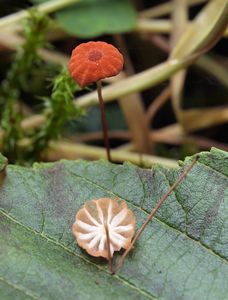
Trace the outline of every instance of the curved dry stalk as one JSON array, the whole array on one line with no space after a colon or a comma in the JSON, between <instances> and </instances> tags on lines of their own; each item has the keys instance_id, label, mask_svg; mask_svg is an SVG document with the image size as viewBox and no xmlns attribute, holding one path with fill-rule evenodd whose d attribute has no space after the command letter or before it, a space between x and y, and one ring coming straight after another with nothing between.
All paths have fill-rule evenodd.
<instances>
[{"instance_id":1,"label":"curved dry stalk","mask_svg":"<svg viewBox=\"0 0 228 300\"><path fill-rule=\"evenodd\" d=\"M160 129L155 130L151 132L151 139L159 143L164 143L172 145L179 145L188 142L192 144L196 144L200 149L207 150L213 147L219 148L225 151L228 151L228 145L211 139L206 138L202 136L185 134L182 128L179 124L175 124L169 125Z\"/></svg>"},{"instance_id":2,"label":"curved dry stalk","mask_svg":"<svg viewBox=\"0 0 228 300\"><path fill-rule=\"evenodd\" d=\"M228 71L226 65L224 65L221 63L219 61L216 57L205 55L204 55L196 62L196 66L209 73L219 81L227 88L228 88Z\"/></svg>"},{"instance_id":3,"label":"curved dry stalk","mask_svg":"<svg viewBox=\"0 0 228 300\"><path fill-rule=\"evenodd\" d=\"M211 108L204 108L194 109L182 110L182 118L183 118L182 122L184 126L184 129L188 132L201 129L207 128L213 126L222 124L228 122L228 106L223 105L225 106L219 106Z\"/></svg>"},{"instance_id":4,"label":"curved dry stalk","mask_svg":"<svg viewBox=\"0 0 228 300\"><path fill-rule=\"evenodd\" d=\"M173 30L171 35L170 40L171 49L175 51L175 45L177 44L184 33L188 23L188 18L187 1L185 0L173 0L174 10L173 8L172 17ZM187 70L188 69L180 71L171 78L170 87L171 85L171 101L173 109L175 113L176 118L179 122L181 125L182 119L182 110L181 106L182 102L182 98ZM171 54L172 56L172 51Z\"/></svg>"},{"instance_id":5,"label":"curved dry stalk","mask_svg":"<svg viewBox=\"0 0 228 300\"><path fill-rule=\"evenodd\" d=\"M163 129L152 130L150 133L150 139L152 142L165 143L173 145L178 145L182 144L186 142L192 143L198 145L200 149L204 149L208 150L213 146L221 149L228 152L228 148L227 144L203 137L204 136L190 135L185 135L181 129L179 125L174 124L161 128ZM95 132L93 133L83 134L78 137L72 136L70 138L71 141L82 142L86 142L90 141L99 140L103 138L103 132ZM126 141L130 139L130 133L127 131L114 131L109 133L109 138L116 138L121 139ZM130 152L133 147L132 143L128 142L114 149L117 150L126 150Z\"/></svg>"},{"instance_id":6,"label":"curved dry stalk","mask_svg":"<svg viewBox=\"0 0 228 300\"><path fill-rule=\"evenodd\" d=\"M168 40L169 39L164 37L164 36L156 34L157 35L151 34L153 35L148 35L147 40L151 41L152 43L165 53L169 54L170 50L170 46Z\"/></svg>"},{"instance_id":7,"label":"curved dry stalk","mask_svg":"<svg viewBox=\"0 0 228 300\"><path fill-rule=\"evenodd\" d=\"M150 105L148 109L147 110L145 117L145 121L148 127L150 127L150 123L151 123L155 115L160 108L168 101L170 96L171 96L171 90L169 86L168 86L156 97Z\"/></svg>"},{"instance_id":8,"label":"curved dry stalk","mask_svg":"<svg viewBox=\"0 0 228 300\"><path fill-rule=\"evenodd\" d=\"M199 158L199 155L196 155L195 158L188 168L186 169L178 179L162 197L148 216L135 236L129 248L125 250L124 254L121 256L114 270L114 273L117 273L123 264L126 257L133 247L136 242L143 232L148 223L149 223L157 211L163 203L171 193L176 187L185 177L190 171L193 167Z\"/></svg>"},{"instance_id":9,"label":"curved dry stalk","mask_svg":"<svg viewBox=\"0 0 228 300\"><path fill-rule=\"evenodd\" d=\"M70 159L84 158L91 159L106 159L106 151L104 147L91 146L77 143L73 143L60 141L55 141L57 142L51 141L49 145L48 149L44 151L44 155L45 159L52 161L54 160L58 160L63 158ZM178 165L176 161L171 159L164 158L152 155L143 154L141 159L139 154L123 150L119 150L113 149L112 152L112 162L119 162L128 161L133 163L139 165L143 162L144 167L150 167L156 163L171 168L176 168ZM26 148L28 145L26 143Z\"/></svg>"},{"instance_id":10,"label":"curved dry stalk","mask_svg":"<svg viewBox=\"0 0 228 300\"><path fill-rule=\"evenodd\" d=\"M141 11L139 14L140 17L151 18L159 17L167 14L171 13L173 9L173 5L171 1L170 1L167 3L161 4L145 10ZM188 0L187 3L190 7L191 6L207 2L209 0Z\"/></svg>"},{"instance_id":11,"label":"curved dry stalk","mask_svg":"<svg viewBox=\"0 0 228 300\"><path fill-rule=\"evenodd\" d=\"M45 14L51 13L56 11L69 5L70 5L80 1L78 0L50 0L50 1L34 6L36 10ZM28 17L28 10L24 9L26 10L21 10L15 13L6 16L1 18L0 21L0 29L6 28L20 22L27 17Z\"/></svg>"},{"instance_id":12,"label":"curved dry stalk","mask_svg":"<svg viewBox=\"0 0 228 300\"><path fill-rule=\"evenodd\" d=\"M222 65L217 58L210 55L202 55L195 63L194 61L194 65L209 73L219 81L226 87L228 87L228 79L226 66ZM160 35L152 35L147 38L150 41L165 53L169 54L170 50L170 46L168 42L168 39Z\"/></svg>"},{"instance_id":13,"label":"curved dry stalk","mask_svg":"<svg viewBox=\"0 0 228 300\"><path fill-rule=\"evenodd\" d=\"M158 111L169 99L171 95L171 91L170 86L168 86L158 95L150 105L146 113L145 118L145 122L147 126L148 130L153 130L151 124L153 121L153 119ZM152 153L153 153L154 145L154 141L151 134L150 139L150 145Z\"/></svg>"},{"instance_id":14,"label":"curved dry stalk","mask_svg":"<svg viewBox=\"0 0 228 300\"><path fill-rule=\"evenodd\" d=\"M67 65L69 61L69 57L66 55L62 53L53 50L49 50L44 48L42 48L38 50L39 55L46 61L58 64ZM24 38L15 33L4 32L0 32L0 45L9 49L14 50L20 45L24 42Z\"/></svg>"},{"instance_id":15,"label":"curved dry stalk","mask_svg":"<svg viewBox=\"0 0 228 300\"><path fill-rule=\"evenodd\" d=\"M131 133L132 140L134 144L134 149L141 153L150 153L149 132L148 128L145 123L144 119L145 113L142 96L138 93L132 93L134 94L127 95L118 99L119 103L122 111L123 111L129 130ZM129 76L134 75L134 68L129 55L126 45L125 41L122 35L117 34L113 37L116 43L121 50L124 56L125 64L125 70L122 74ZM125 77L127 76L122 76Z\"/></svg>"}]
</instances>

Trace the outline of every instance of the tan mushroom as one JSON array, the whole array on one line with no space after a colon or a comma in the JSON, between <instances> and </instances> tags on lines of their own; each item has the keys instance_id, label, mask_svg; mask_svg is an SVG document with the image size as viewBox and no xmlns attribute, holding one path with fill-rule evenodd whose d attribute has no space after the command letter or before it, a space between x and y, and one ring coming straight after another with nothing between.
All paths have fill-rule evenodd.
<instances>
[{"instance_id":1,"label":"tan mushroom","mask_svg":"<svg viewBox=\"0 0 228 300\"><path fill-rule=\"evenodd\" d=\"M77 212L75 221L72 228L74 234L80 247L86 250L90 255L98 257L99 256L103 257L109 260L113 255L114 251L118 251L122 248L126 249L130 246L135 230L135 225L136 221L133 213L127 206L126 202L115 199L107 198L100 198L85 203L83 207Z\"/></svg>"}]
</instances>

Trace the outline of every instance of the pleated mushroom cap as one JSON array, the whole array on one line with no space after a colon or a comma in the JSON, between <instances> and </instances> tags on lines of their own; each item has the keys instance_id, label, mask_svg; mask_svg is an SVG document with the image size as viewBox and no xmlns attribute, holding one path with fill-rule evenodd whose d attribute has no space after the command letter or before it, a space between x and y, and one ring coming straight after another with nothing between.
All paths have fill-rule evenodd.
<instances>
[{"instance_id":1,"label":"pleated mushroom cap","mask_svg":"<svg viewBox=\"0 0 228 300\"><path fill-rule=\"evenodd\" d=\"M105 42L100 41L96 42L90 41L92 42L83 43L76 47L72 52L69 64L69 70L72 77L82 88L89 84L105 78L117 75L123 68L123 64L124 62L123 57L119 50L112 45Z\"/></svg>"},{"instance_id":2,"label":"pleated mushroom cap","mask_svg":"<svg viewBox=\"0 0 228 300\"><path fill-rule=\"evenodd\" d=\"M131 210L127 206L126 201L119 201L115 199L107 198L98 199L86 202L83 207L77 212L75 221L73 225L72 230L80 247L84 249L91 255L96 257L100 256L108 259L108 246L105 226L106 226L109 234L111 258L113 255L114 251L118 251L122 248L126 249L130 246L135 230L135 225L136 221L135 216Z\"/></svg>"}]
</instances>

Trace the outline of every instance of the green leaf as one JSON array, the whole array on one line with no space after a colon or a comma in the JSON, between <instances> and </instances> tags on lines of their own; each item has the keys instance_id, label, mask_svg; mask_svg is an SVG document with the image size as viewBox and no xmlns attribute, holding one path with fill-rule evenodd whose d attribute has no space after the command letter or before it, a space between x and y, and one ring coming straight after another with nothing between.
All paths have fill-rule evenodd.
<instances>
[{"instance_id":1,"label":"green leaf","mask_svg":"<svg viewBox=\"0 0 228 300\"><path fill-rule=\"evenodd\" d=\"M136 12L132 4L132 0L83 0L73 5L71 5L59 11L55 14L57 18L58 24L68 33L83 38L91 38L96 37L103 34L112 34L125 32L129 32L135 27L137 18ZM48 1L46 0L33 0L33 2L38 4Z\"/></svg>"},{"instance_id":2,"label":"green leaf","mask_svg":"<svg viewBox=\"0 0 228 300\"><path fill-rule=\"evenodd\" d=\"M113 197L117 196L126 200L129 206L136 214L138 228L158 200L193 159L188 157L178 170L169 170L156 165L152 170L141 169L130 164L116 165L103 161L92 162L64 160L56 163L35 164L33 168L28 168L10 165L7 168L7 175L0 189L1 215L1 243L0 264L1 294L4 300L13 299L144 299L176 299L225 300L228 293L228 221L228 153L213 148L211 152L200 153L200 159L183 181L168 198L149 225L126 260L124 265L118 274L114 276L108 274L106 261L91 257L76 245L71 230L75 212L83 205L84 201L105 196Z\"/></svg>"},{"instance_id":3,"label":"green leaf","mask_svg":"<svg viewBox=\"0 0 228 300\"><path fill-rule=\"evenodd\" d=\"M136 14L130 0L85 0L78 3L73 6L68 7L56 13L58 23L64 30L70 34L85 38L90 38L98 36L104 34L111 34L131 31L134 27L136 23Z\"/></svg>"}]
</instances>

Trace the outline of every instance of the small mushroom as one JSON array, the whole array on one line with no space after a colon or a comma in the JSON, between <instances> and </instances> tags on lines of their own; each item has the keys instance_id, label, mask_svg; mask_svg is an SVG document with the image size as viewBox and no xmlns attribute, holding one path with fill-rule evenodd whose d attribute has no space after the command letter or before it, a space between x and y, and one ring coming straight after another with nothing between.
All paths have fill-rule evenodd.
<instances>
[{"instance_id":1,"label":"small mushroom","mask_svg":"<svg viewBox=\"0 0 228 300\"><path fill-rule=\"evenodd\" d=\"M136 221L135 216L131 210L127 206L126 202L115 199L107 198L100 198L85 203L83 207L77 212L75 221L72 228L74 234L80 247L86 250L91 255L97 257L101 256L109 260L113 257L114 251L118 251L122 248L126 249L130 246L135 230L135 225Z\"/></svg>"},{"instance_id":2,"label":"small mushroom","mask_svg":"<svg viewBox=\"0 0 228 300\"><path fill-rule=\"evenodd\" d=\"M100 107L103 132L107 155L108 160L111 162L110 146L108 136L108 130L106 118L105 111L104 101L102 95L102 85L101 80L105 78L114 76L118 74L123 68L124 60L122 55L117 48L110 44L105 42L99 41L90 41L90 42L79 44L72 52L69 64L69 71L72 77L79 85L82 88L91 83L96 82L97 88L98 98Z\"/></svg>"},{"instance_id":3,"label":"small mushroom","mask_svg":"<svg viewBox=\"0 0 228 300\"><path fill-rule=\"evenodd\" d=\"M80 44L73 50L69 64L69 70L71 75L74 79L82 88L91 83L96 82L102 79L116 75L122 70L124 61L122 55L117 48L110 44L105 42L99 41L91 41L89 42Z\"/></svg>"}]
</instances>

